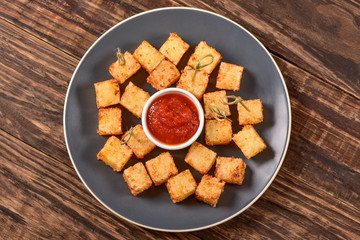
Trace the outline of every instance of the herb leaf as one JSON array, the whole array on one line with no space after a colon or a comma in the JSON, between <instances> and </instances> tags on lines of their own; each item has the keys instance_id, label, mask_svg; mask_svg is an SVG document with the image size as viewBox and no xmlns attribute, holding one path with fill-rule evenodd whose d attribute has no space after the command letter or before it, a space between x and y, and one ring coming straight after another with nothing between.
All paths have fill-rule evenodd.
<instances>
[{"instance_id":1,"label":"herb leaf","mask_svg":"<svg viewBox=\"0 0 360 240\"><path fill-rule=\"evenodd\" d=\"M220 97L220 102L225 105L233 105L239 103L249 112L250 112L250 111L244 103L243 104L244 98L243 100L240 96L236 96L230 95L232 96L225 96L221 98ZM222 99L233 99L235 100L228 102L230 101L226 102Z\"/></svg>"},{"instance_id":2,"label":"herb leaf","mask_svg":"<svg viewBox=\"0 0 360 240\"><path fill-rule=\"evenodd\" d=\"M132 127L127 131L128 132L124 134L121 139L121 145L125 145L126 144L130 141L131 137L135 137L133 138L136 139L138 141L140 141L135 135L133 131L134 131L134 127Z\"/></svg>"},{"instance_id":3,"label":"herb leaf","mask_svg":"<svg viewBox=\"0 0 360 240\"><path fill-rule=\"evenodd\" d=\"M120 65L126 65L126 60L123 53L120 52L122 51L118 48L117 47L117 52L116 54L118 61Z\"/></svg>"},{"instance_id":4,"label":"herb leaf","mask_svg":"<svg viewBox=\"0 0 360 240\"><path fill-rule=\"evenodd\" d=\"M231 123L232 121L232 120L226 116L226 111L222 109L217 107L214 102L212 102L209 107L211 113L214 118L219 121L226 120L230 121Z\"/></svg>"},{"instance_id":5,"label":"herb leaf","mask_svg":"<svg viewBox=\"0 0 360 240\"><path fill-rule=\"evenodd\" d=\"M195 77L198 70L207 66L213 63L214 59L213 55L209 54L208 54L197 60L195 62L193 69L195 70L192 80L193 82L195 79ZM203 64L201 64L201 60L202 61L207 58L211 58L211 61L207 63Z\"/></svg>"}]
</instances>

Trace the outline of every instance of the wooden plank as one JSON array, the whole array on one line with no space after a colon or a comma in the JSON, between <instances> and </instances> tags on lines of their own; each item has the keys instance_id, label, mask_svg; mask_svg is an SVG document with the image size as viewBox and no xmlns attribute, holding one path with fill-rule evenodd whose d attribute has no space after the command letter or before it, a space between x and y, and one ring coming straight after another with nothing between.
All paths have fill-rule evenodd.
<instances>
[{"instance_id":1,"label":"wooden plank","mask_svg":"<svg viewBox=\"0 0 360 240\"><path fill-rule=\"evenodd\" d=\"M225 0L221 1L213 1L175 0L179 3L170 0L164 1L146 1L136 2L127 0L118 2L106 1L32 1L17 0L13 1L1 1L0 6L0 15L4 18L77 57L81 57L94 41L109 28L124 19L137 13L154 8L179 5L195 7L210 10L226 16L247 28L275 54L282 57L318 77L326 80L360 99L360 46L360 32L358 28L359 24L360 6L359 2L353 1L324 0L320 1L307 0L300 3L279 0L275 1L258 1L254 2Z\"/></svg>"},{"instance_id":2,"label":"wooden plank","mask_svg":"<svg viewBox=\"0 0 360 240\"><path fill-rule=\"evenodd\" d=\"M360 212L344 203L336 200L331 196L321 191L317 191L285 173L280 173L270 187L256 203L240 215L234 219L221 225L205 231L194 232L195 235L204 239L303 239L358 239L360 236Z\"/></svg>"},{"instance_id":3,"label":"wooden plank","mask_svg":"<svg viewBox=\"0 0 360 240\"><path fill-rule=\"evenodd\" d=\"M262 198L249 209L239 216L226 223L214 228L192 233L163 233L140 228L121 219L106 209L92 197L78 178L73 168L52 159L31 147L0 130L0 150L2 157L0 164L0 183L2 187L2 193L0 197L0 224L5 227L0 228L0 235L5 239L32 239L36 238L51 239L150 239L207 239L234 239L240 236L245 239L262 239L266 238L287 239L299 238L303 237L307 239L318 237L352 239L359 237L360 221L360 212L324 193L314 190L303 183L286 174L279 175Z\"/></svg>"},{"instance_id":4,"label":"wooden plank","mask_svg":"<svg viewBox=\"0 0 360 240\"><path fill-rule=\"evenodd\" d=\"M336 197L359 208L359 179L359 164L357 163L359 154L359 112L354 110L354 106L359 106L359 100L352 96L344 93L289 63L277 58L278 63L285 77L291 98L293 119L292 137L283 170L291 175L302 179L309 184L332 194ZM75 67L77 60L33 37L8 23L3 22L0 32L2 39L0 46L0 53L3 57L1 61L0 75L2 80L0 86L0 128L19 139L66 164L71 165L65 146L62 125L62 115L64 98L67 84Z\"/></svg>"},{"instance_id":5,"label":"wooden plank","mask_svg":"<svg viewBox=\"0 0 360 240\"><path fill-rule=\"evenodd\" d=\"M187 233L165 233L144 229L123 220L105 208L92 196L81 182L73 168L52 159L40 152L0 130L0 150L2 157L0 164L0 182L1 186L0 205L0 238L6 239L122 239L198 239Z\"/></svg>"}]
</instances>

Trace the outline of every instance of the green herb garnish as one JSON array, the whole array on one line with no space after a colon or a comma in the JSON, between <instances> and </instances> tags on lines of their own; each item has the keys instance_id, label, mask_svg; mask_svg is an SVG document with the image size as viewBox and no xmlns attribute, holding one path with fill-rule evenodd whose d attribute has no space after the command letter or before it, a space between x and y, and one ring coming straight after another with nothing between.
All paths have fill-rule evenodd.
<instances>
[{"instance_id":1,"label":"green herb garnish","mask_svg":"<svg viewBox=\"0 0 360 240\"><path fill-rule=\"evenodd\" d=\"M243 99L239 96L225 96L221 98L220 97L220 102L225 105L233 105L239 103L249 112L250 112L250 111L243 102L245 100ZM230 101L226 102L222 99L224 98L225 99L234 99L233 101L229 102Z\"/></svg>"},{"instance_id":2,"label":"green herb garnish","mask_svg":"<svg viewBox=\"0 0 360 240\"><path fill-rule=\"evenodd\" d=\"M195 70L192 80L193 82L195 79L195 77L198 70L207 66L213 63L214 58L213 55L209 54L195 61L195 63L193 69ZM210 56L211 60L209 63L201 64L201 60L202 61L207 58L209 58Z\"/></svg>"},{"instance_id":3,"label":"green herb garnish","mask_svg":"<svg viewBox=\"0 0 360 240\"><path fill-rule=\"evenodd\" d=\"M118 61L119 64L122 65L126 65L126 61L123 53L120 52L122 51L118 48L117 47L117 52L116 54Z\"/></svg>"},{"instance_id":4,"label":"green herb garnish","mask_svg":"<svg viewBox=\"0 0 360 240\"><path fill-rule=\"evenodd\" d=\"M134 131L134 127L132 127L127 131L128 132L124 134L121 139L121 145L125 145L126 144L130 141L131 137L134 137L134 140L135 138L138 142L139 140L135 135L133 131Z\"/></svg>"},{"instance_id":5,"label":"green herb garnish","mask_svg":"<svg viewBox=\"0 0 360 240\"><path fill-rule=\"evenodd\" d=\"M209 108L211 113L214 118L219 121L223 120L227 120L231 122L233 121L226 116L226 111L222 109L217 107L214 102L211 102Z\"/></svg>"}]
</instances>

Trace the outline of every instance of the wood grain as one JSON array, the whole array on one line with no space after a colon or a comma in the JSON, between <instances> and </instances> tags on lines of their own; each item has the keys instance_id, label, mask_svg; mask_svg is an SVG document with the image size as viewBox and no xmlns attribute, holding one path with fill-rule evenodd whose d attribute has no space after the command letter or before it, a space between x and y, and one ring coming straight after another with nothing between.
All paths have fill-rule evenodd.
<instances>
[{"instance_id":1,"label":"wood grain","mask_svg":"<svg viewBox=\"0 0 360 240\"><path fill-rule=\"evenodd\" d=\"M66 51L77 57L81 57L94 41L109 28L124 19L137 13L154 8L170 6L184 6L195 7L210 10L226 16L242 25L255 34L272 52L318 77L327 81L360 99L360 29L360 3L353 1L325 0L320 1L308 0L297 3L282 0L272 1L234 1L230 0L218 1L209 0L203 1L186 0L166 1L142 1L138 3L131 1L85 1L26 1L17 0L0 2L0 16L29 31L33 34ZM99 18L92 16L104 16Z\"/></svg>"},{"instance_id":2,"label":"wood grain","mask_svg":"<svg viewBox=\"0 0 360 240\"><path fill-rule=\"evenodd\" d=\"M291 98L293 119L292 137L283 170L294 177L298 177L313 187L321 189L358 208L360 200L359 192L360 186L358 179L360 170L358 162L360 134L359 111L354 111L354 106L359 106L359 100L349 94L337 91L336 87L325 84L319 79L280 58L276 58L286 80ZM77 61L68 55L19 29L8 23L4 23L1 32L4 42L1 46L1 53L4 57L0 71L1 80L0 99L0 106L7 111L1 111L0 128L45 153L70 166L70 161L67 155L63 138L62 119L63 104L66 87Z\"/></svg>"},{"instance_id":3,"label":"wood grain","mask_svg":"<svg viewBox=\"0 0 360 240\"><path fill-rule=\"evenodd\" d=\"M318 237L329 239L337 238L344 239L354 239L359 235L360 223L360 211L340 201L334 201L332 197L323 192L316 191L303 183L284 173L280 174L262 198L249 209L239 216L226 223L214 228L192 233L163 233L138 227L121 219L106 209L93 198L78 178L73 168L52 159L40 152L0 130L0 150L3 154L0 166L0 183L2 187L2 194L0 198L0 223L7 228L0 228L0 236L5 239L31 239L35 238L48 239L148 239L236 239L239 235L246 239L284 239L304 237L308 239Z\"/></svg>"}]
</instances>

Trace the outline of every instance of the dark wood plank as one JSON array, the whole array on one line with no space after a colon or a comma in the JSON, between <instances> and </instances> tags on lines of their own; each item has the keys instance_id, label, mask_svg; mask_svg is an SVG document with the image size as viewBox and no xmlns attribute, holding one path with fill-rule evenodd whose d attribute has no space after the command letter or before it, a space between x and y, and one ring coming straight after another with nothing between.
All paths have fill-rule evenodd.
<instances>
[{"instance_id":1,"label":"dark wood plank","mask_svg":"<svg viewBox=\"0 0 360 240\"><path fill-rule=\"evenodd\" d=\"M216 227L204 231L194 232L195 235L205 239L311 239L358 239L360 236L360 211L340 201L335 200L332 196L320 191L314 189L285 173L280 173L270 187L256 203L236 218Z\"/></svg>"},{"instance_id":2,"label":"dark wood plank","mask_svg":"<svg viewBox=\"0 0 360 240\"><path fill-rule=\"evenodd\" d=\"M322 0L308 0L297 2L283 0L271 1L235 1L229 0L219 1L207 0L203 1L187 0L175 0L182 5L210 10L226 16L244 26L256 36L270 51L318 77L326 80L360 99L360 86L359 82L360 76L360 29L360 2L356 1Z\"/></svg>"},{"instance_id":3,"label":"dark wood plank","mask_svg":"<svg viewBox=\"0 0 360 240\"><path fill-rule=\"evenodd\" d=\"M235 239L240 236L245 239L259 239L270 238L275 239L311 238L334 239L356 239L359 235L360 224L359 211L323 192L316 191L305 184L284 173L280 174L262 198L241 215L226 223L210 229L191 233L165 233L147 230L126 222L110 212L97 202L88 192L77 176L73 168L52 159L31 147L0 130L0 150L2 157L0 164L0 183L2 187L2 193L0 197L0 224L7 227L0 228L0 236L5 239L53 239L163 239L197 239L193 234L202 239Z\"/></svg>"},{"instance_id":4,"label":"dark wood plank","mask_svg":"<svg viewBox=\"0 0 360 240\"><path fill-rule=\"evenodd\" d=\"M321 80L305 72L293 65L277 57L278 63L284 75L288 86L292 104L293 118L292 138L283 169L291 175L302 179L310 185L328 192L340 199L359 208L359 164L357 163L359 154L359 112L354 110L354 106L359 106L359 100L349 94L341 92L335 87L326 84ZM76 65L77 61L59 50L24 32L10 24L4 22L3 27L0 31L3 43L0 47L2 58L0 72L1 79L0 86L0 103L1 109L0 128L34 147L66 164L71 165L70 161L67 155L63 138L62 119L63 103L67 84Z\"/></svg>"},{"instance_id":5,"label":"dark wood plank","mask_svg":"<svg viewBox=\"0 0 360 240\"><path fill-rule=\"evenodd\" d=\"M49 157L0 130L0 151L2 156L0 164L0 183L1 187L0 202L0 238L5 239L160 239L198 239L192 235L187 233L165 233L144 229L127 222L106 209L92 196L80 181L74 169Z\"/></svg>"},{"instance_id":6,"label":"dark wood plank","mask_svg":"<svg viewBox=\"0 0 360 240\"><path fill-rule=\"evenodd\" d=\"M355 1L324 0L320 1L310 0L296 2L280 0L274 1L234 1L230 0L218 1L207 0L203 1L185 0L175 0L179 3L170 0L164 1L121 1L117 2L109 1L26 1L17 0L13 1L1 1L0 6L0 16L12 22L54 45L72 54L77 57L81 57L89 46L103 33L113 25L128 17L140 12L159 7L184 5L210 10L223 15L241 24L253 33L275 54L284 58L318 77L326 80L360 99L360 46L360 33L359 29L360 21L360 3Z\"/></svg>"}]
</instances>

